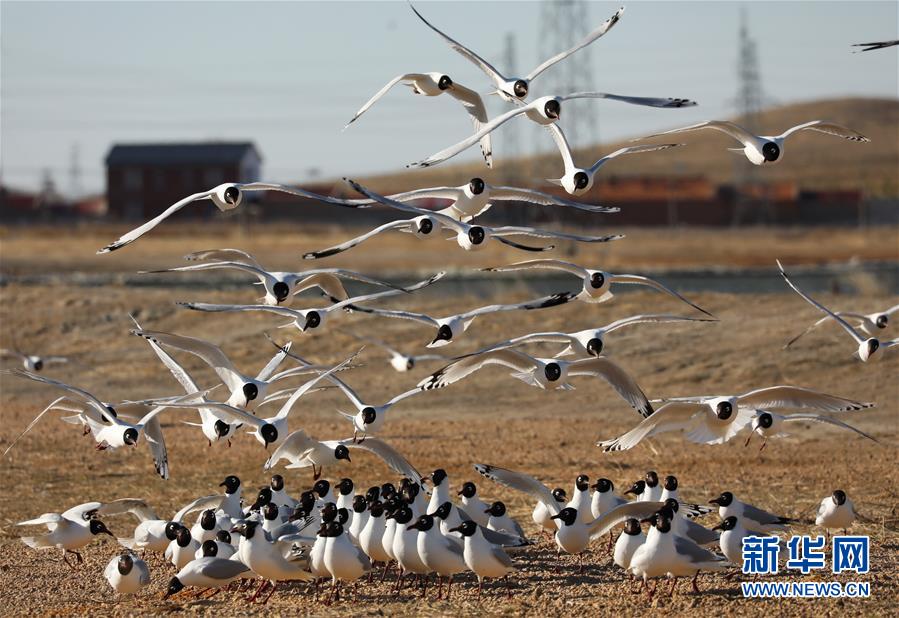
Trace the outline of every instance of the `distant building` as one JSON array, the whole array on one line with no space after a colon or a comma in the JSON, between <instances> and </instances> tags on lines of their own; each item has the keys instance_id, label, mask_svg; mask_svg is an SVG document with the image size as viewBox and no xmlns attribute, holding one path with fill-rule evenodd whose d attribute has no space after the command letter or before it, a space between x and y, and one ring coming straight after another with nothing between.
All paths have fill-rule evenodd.
<instances>
[{"instance_id":1,"label":"distant building","mask_svg":"<svg viewBox=\"0 0 899 618\"><path fill-rule=\"evenodd\" d=\"M197 143L120 144L113 146L106 158L108 214L115 218L130 220L144 220L157 215L170 205L191 194L207 190L225 182L254 182L260 179L262 158L252 142L201 142ZM215 207L210 205L181 211L180 216L208 216Z\"/></svg>"}]
</instances>

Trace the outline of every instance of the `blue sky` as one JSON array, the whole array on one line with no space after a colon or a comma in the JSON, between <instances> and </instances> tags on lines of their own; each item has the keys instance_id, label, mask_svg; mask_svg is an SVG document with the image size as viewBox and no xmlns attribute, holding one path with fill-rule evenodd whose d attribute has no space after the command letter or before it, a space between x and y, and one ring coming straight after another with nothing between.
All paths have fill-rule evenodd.
<instances>
[{"instance_id":1,"label":"blue sky","mask_svg":"<svg viewBox=\"0 0 899 618\"><path fill-rule=\"evenodd\" d=\"M417 98L403 88L390 93L345 133L340 130L359 106L393 76L407 72L441 71L484 93L490 88L484 76L417 20L405 2L1 2L0 7L0 169L4 183L19 187L37 188L44 169L50 169L60 189L69 190L68 171L72 150L78 146L83 191L103 190L103 158L112 142L249 138L257 143L264 157L264 177L277 181L303 181L315 170L323 176L395 171L464 137L471 130L465 115L449 97ZM593 67L593 89L621 94L689 97L701 104L690 110L654 110L601 101L587 104L599 119L599 137L606 140L733 114L739 13L745 8L751 32L758 44L761 75L769 101L780 103L839 96L897 97L898 49L852 55L850 43L897 38L897 2L629 2L620 24L588 49ZM505 32L516 32L518 72L525 73L539 62L540 2L420 2L416 5L433 23L501 67ZM589 2L590 28L612 15L620 2ZM523 128L519 140L525 153L546 142ZM494 97L490 97L490 115L507 109ZM534 81L533 94L549 94L540 88L550 71ZM474 148L465 157L478 157Z\"/></svg>"}]
</instances>

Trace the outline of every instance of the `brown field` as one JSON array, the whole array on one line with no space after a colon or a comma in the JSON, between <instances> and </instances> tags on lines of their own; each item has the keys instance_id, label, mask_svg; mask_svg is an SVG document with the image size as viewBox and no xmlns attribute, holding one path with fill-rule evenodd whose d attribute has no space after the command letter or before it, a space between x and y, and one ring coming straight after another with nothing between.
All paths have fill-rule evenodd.
<instances>
[{"instance_id":1,"label":"brown field","mask_svg":"<svg viewBox=\"0 0 899 618\"><path fill-rule=\"evenodd\" d=\"M239 474L248 493L269 480L260 467L266 455L251 437L209 448L196 431L169 415L165 423L172 479L156 478L144 444L131 451L97 452L77 428L47 417L1 461L5 489L0 496L0 582L7 615L154 614L178 611L215 615L278 614L522 615L641 614L651 607L678 614L699 612L732 615L894 615L899 601L899 515L897 453L899 430L899 356L892 349L877 363L863 365L851 359L849 341L834 328L823 328L789 352L781 345L818 316L797 297L786 293L756 296L716 293L688 295L722 319L720 324L644 325L611 334L606 341L608 353L635 376L650 398L745 390L781 383L805 386L879 404L846 420L878 438L879 445L830 428L812 427L768 444L764 452L738 438L718 448L692 445L671 433L623 454L603 455L593 442L620 434L639 420L601 380L580 378L571 392L539 391L491 369L442 391L423 393L396 406L382 436L424 473L445 466L453 487L475 479L483 497L506 500L512 513L536 538L529 499L477 477L470 464L481 462L527 471L552 486L571 487L578 473L611 478L620 491L650 468L679 477L684 498L703 503L727 488L745 500L784 515L808 519L821 499L840 486L868 519L852 531L871 536L872 572L863 576L809 575L807 580L871 581L871 599L755 601L742 599L738 580L702 574L698 596L682 581L673 597L659 596L650 604L612 563L601 541L586 555L584 571L544 542L518 554L511 601L500 588L488 587L477 605L470 575L463 578L450 601L420 600L413 590L394 597L387 584L362 585L339 604L327 608L306 584L287 585L263 608L246 604L241 593L224 592L208 601L160 598L173 569L151 557L152 585L132 599L119 602L105 583L101 571L117 550L108 538L84 549L85 564L73 572L52 552L41 553L22 546L15 522L91 500L143 497L164 516L196 496L214 493L225 474ZM313 337L275 328L282 319L266 315L200 314L177 308L171 301L249 302L254 296L252 289L223 291L127 287L113 283L94 288L66 284L71 272L120 272L179 264L181 255L202 248L238 245L276 267L305 267L298 255L347 236L349 232L251 229L241 234L219 226L182 235L155 234L109 257L92 254L120 230L85 228L71 234L60 229L4 230L0 246L4 276L59 271L62 278L46 285L9 284L0 289L0 347L18 341L36 352L70 355L74 362L46 373L112 401L178 393L178 387L143 341L129 335L131 312L148 328L189 334L219 342L239 367L255 370L272 354L262 331L293 341L297 352L318 362L336 362L357 349L357 341L333 329ZM610 269L771 266L775 255L790 263L899 259L896 230L628 230L629 239L605 247L583 249L571 259L601 263ZM481 317L446 353L457 354L533 330L582 329L638 313L688 311L674 300L649 291L624 294L603 305L570 304L556 310ZM324 265L346 265L371 273L481 266L528 257L500 250L470 255L449 244L440 252L404 237L372 242ZM57 393L39 385L4 375L0 377L0 447L4 448ZM365 366L344 375L362 396L385 401L440 365L429 364L409 374L395 374L372 347L360 357ZM346 400L326 390L304 398L291 416L291 429L303 428L320 439L347 437L349 425L334 412ZM427 341L431 331L411 323L352 314L331 325L380 337L410 352ZM444 315L496 299L441 296L438 284L426 292L384 304ZM395 476L373 456L353 454L353 463L328 471L329 479L351 476L362 489ZM872 310L896 304L897 299L872 285L861 299L824 294L821 300L836 307ZM202 386L216 382L211 371L189 355L174 352ZM126 515L105 522L119 536L128 536L137 522ZM311 473L286 473L289 491L297 493L311 484ZM528 297L515 289L501 298L518 301ZM798 533L817 533L811 526L799 525ZM405 265L411 254L419 268Z\"/></svg>"}]
</instances>

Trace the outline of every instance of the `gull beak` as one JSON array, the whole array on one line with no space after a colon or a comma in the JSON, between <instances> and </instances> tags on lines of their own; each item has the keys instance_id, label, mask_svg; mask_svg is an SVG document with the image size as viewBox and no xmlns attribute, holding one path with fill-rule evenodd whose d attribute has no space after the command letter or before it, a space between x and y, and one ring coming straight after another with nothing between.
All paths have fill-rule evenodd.
<instances>
[{"instance_id":1,"label":"gull beak","mask_svg":"<svg viewBox=\"0 0 899 618\"><path fill-rule=\"evenodd\" d=\"M418 529L417 524L413 524L409 526L408 526L406 530L409 531L413 530L414 529Z\"/></svg>"},{"instance_id":2,"label":"gull beak","mask_svg":"<svg viewBox=\"0 0 899 618\"><path fill-rule=\"evenodd\" d=\"M455 527L450 529L449 528L449 532L461 532L461 527Z\"/></svg>"},{"instance_id":3,"label":"gull beak","mask_svg":"<svg viewBox=\"0 0 899 618\"><path fill-rule=\"evenodd\" d=\"M724 528L724 524L723 522L711 528L713 530L723 530Z\"/></svg>"}]
</instances>

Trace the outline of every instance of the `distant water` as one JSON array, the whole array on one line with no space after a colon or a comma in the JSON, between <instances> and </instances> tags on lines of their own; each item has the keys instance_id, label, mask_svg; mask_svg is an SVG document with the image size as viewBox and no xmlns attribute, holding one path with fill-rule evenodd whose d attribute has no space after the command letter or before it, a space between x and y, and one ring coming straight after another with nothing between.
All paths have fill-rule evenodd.
<instances>
[{"instance_id":1,"label":"distant water","mask_svg":"<svg viewBox=\"0 0 899 618\"><path fill-rule=\"evenodd\" d=\"M754 294L787 292L788 288L775 268L713 269L637 270L633 273L652 277L680 292L710 292ZM252 278L203 274L181 275L146 275L111 273L71 273L63 275L33 275L11 276L0 274L0 286L15 283L25 285L72 285L90 287L105 285L126 285L135 287L201 289L233 289L245 287ZM885 294L899 294L899 262L866 262L812 267L792 267L788 269L797 285L810 292L834 292L847 293L876 291ZM539 295L580 288L572 276L552 271L532 271L525 273L488 273L476 272L451 272L431 289L449 295L469 294L486 297L511 289L528 289ZM401 284L419 279L427 273L396 274L383 277L389 282ZM618 291L638 290L643 286L618 286Z\"/></svg>"}]
</instances>

